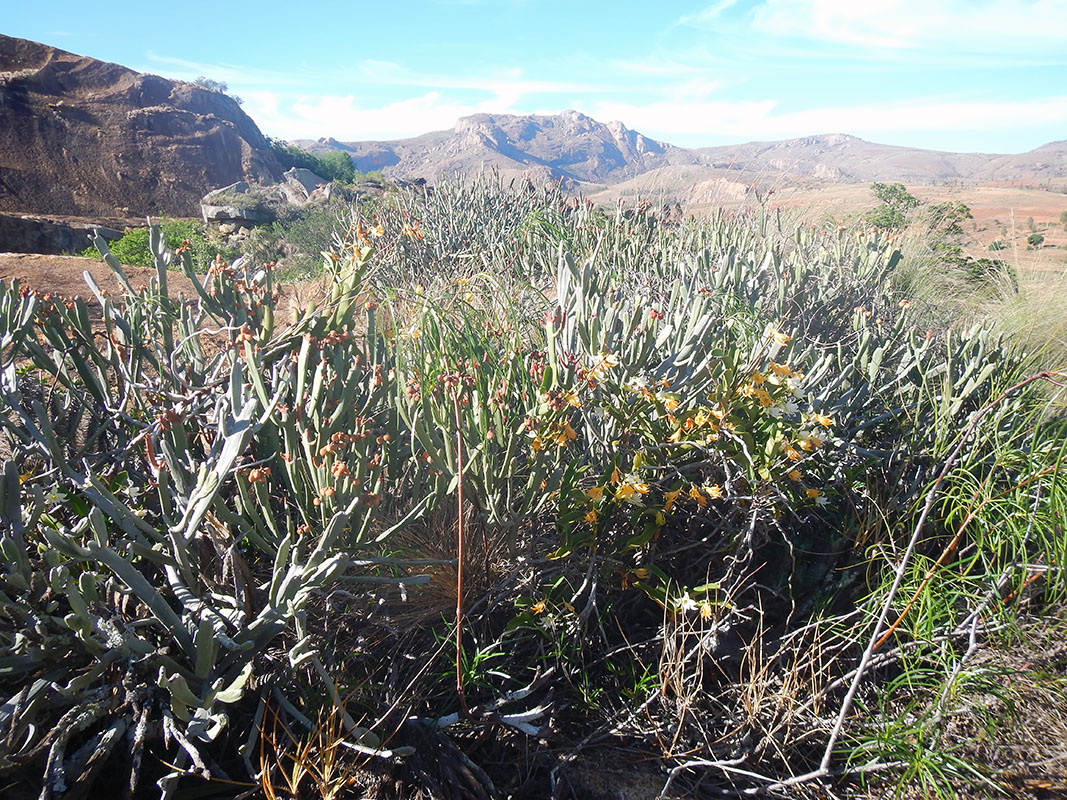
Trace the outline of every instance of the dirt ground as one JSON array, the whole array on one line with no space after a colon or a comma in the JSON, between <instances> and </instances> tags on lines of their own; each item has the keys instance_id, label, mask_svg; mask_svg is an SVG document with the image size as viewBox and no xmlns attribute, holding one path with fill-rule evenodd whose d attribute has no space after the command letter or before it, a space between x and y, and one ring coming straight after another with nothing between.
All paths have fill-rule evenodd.
<instances>
[{"instance_id":1,"label":"dirt ground","mask_svg":"<svg viewBox=\"0 0 1067 800\"><path fill-rule=\"evenodd\" d=\"M0 280L9 281L17 279L21 285L38 291L55 293L67 297L79 296L91 301L93 294L82 274L88 271L101 288L114 295L121 291L121 286L109 267L98 259L69 256L10 253L0 253ZM157 272L153 269L126 265L124 269L131 284L136 288L154 278ZM192 297L194 290L192 285L182 273L168 272L169 291L176 293L183 292Z\"/></svg>"},{"instance_id":2,"label":"dirt ground","mask_svg":"<svg viewBox=\"0 0 1067 800\"><path fill-rule=\"evenodd\" d=\"M989 257L1007 261L1019 272L1063 271L1067 266L1067 231L1060 218L1067 209L1067 192L1043 188L991 185L918 185L906 187L909 192L926 204L963 203L970 208L973 219L963 221L965 248L974 258ZM821 218L828 215L838 219L856 218L878 204L867 184L821 184L809 187L788 186L779 189L771 199L772 204L794 212L802 212L806 218ZM1046 238L1040 246L1028 250L1027 239L1035 231ZM989 246L995 241L1004 242L1005 249L990 252Z\"/></svg>"},{"instance_id":3,"label":"dirt ground","mask_svg":"<svg viewBox=\"0 0 1067 800\"><path fill-rule=\"evenodd\" d=\"M121 286L109 267L98 259L70 256L12 253L0 253L0 280L7 282L17 279L21 285L42 292L49 292L66 297L81 297L87 300L93 300L93 294L83 275L87 270L101 288L116 297L121 291ZM293 309L303 309L310 300L318 300L323 296L321 282L313 281L282 285L276 315L279 320L287 322ZM184 295L189 298L195 297L195 291L187 277L183 273L170 270L168 274L168 288L172 296ZM156 277L156 269L134 266L124 266L124 271L130 283L135 289L147 284Z\"/></svg>"}]
</instances>

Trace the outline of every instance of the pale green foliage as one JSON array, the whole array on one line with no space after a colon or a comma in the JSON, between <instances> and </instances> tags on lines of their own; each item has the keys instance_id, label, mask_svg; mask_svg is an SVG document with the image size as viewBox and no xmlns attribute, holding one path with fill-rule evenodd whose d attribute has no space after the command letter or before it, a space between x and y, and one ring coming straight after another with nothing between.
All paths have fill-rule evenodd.
<instances>
[{"instance_id":1,"label":"pale green foliage","mask_svg":"<svg viewBox=\"0 0 1067 800\"><path fill-rule=\"evenodd\" d=\"M1017 516L1024 503L1043 521L1063 507L1056 448L1036 393L1012 392L986 417L975 413L1022 376L1025 365L988 324L953 331L915 324L937 317L902 277L901 255L887 233L790 226L768 212L667 225L647 208L606 213L552 191L512 190L486 180L405 192L352 212L324 259L327 294L285 326L274 319L277 284L272 273L240 261L197 277L187 256L179 260L197 295L174 299L166 284L173 257L153 231L156 281L136 292L98 241L125 293L113 299L91 286L103 313L95 324L84 300L64 304L0 283L0 428L9 447L0 484L1 613L3 740L50 751L40 777L51 785L79 763L66 733L45 741L43 730L82 731L105 754L150 719L169 733L158 755L201 772L235 748L249 767L267 705L295 729L312 723L304 709L324 703L341 715L347 743L378 755L397 726L376 723L399 702L426 709L432 731L457 710L453 681L445 690L431 668L450 632L431 619L402 655L372 650L346 658L324 650L325 627L344 620L313 615L335 595L347 598L344 621L369 622L373 586L417 585L407 533L452 509L462 484L467 520L483 530L481 559L496 584L481 599L457 660L472 703L485 703L487 724L503 724L496 709L544 669L559 670L554 708L603 709L624 721L640 702L658 738L683 751L787 776L826 735L834 682L855 663L847 641L867 639L899 562L904 594L928 591L923 580L974 496L992 523L968 550L966 570L941 573L937 592L896 628L918 660L932 657L923 637L955 643L960 625L989 592L1025 579L1025 563L1040 551L1050 567L1067 556L1045 531L1033 537ZM937 737L936 722L890 722L853 714L843 760L898 753L904 736ZM969 447L939 489L937 512L915 560L898 562L902 535L951 452ZM760 689L719 654L719 634L781 649L759 655ZM369 723L345 717L340 684L361 684ZM781 640L757 636L756 617ZM810 740L797 747L788 732L799 728Z\"/></svg>"}]
</instances>

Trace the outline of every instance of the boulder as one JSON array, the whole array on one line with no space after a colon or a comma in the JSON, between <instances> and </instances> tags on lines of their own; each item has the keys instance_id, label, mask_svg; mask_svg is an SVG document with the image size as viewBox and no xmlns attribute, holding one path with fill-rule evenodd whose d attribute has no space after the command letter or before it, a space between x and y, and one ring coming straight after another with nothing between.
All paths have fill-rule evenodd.
<instances>
[{"instance_id":1,"label":"boulder","mask_svg":"<svg viewBox=\"0 0 1067 800\"><path fill-rule=\"evenodd\" d=\"M36 253L41 254L67 254L78 253L90 246L92 233L97 231L105 240L112 241L122 238L123 232L85 220L78 221L0 214L0 252Z\"/></svg>"},{"instance_id":2,"label":"boulder","mask_svg":"<svg viewBox=\"0 0 1067 800\"><path fill-rule=\"evenodd\" d=\"M251 226L271 223L277 216L265 201L265 192L259 187L253 187L244 181L239 181L227 186L214 190L204 195L201 201L201 213L205 222L217 221L220 225L231 224L238 226Z\"/></svg>"},{"instance_id":3,"label":"boulder","mask_svg":"<svg viewBox=\"0 0 1067 800\"><path fill-rule=\"evenodd\" d=\"M293 167L284 173L284 183L290 187L298 191L302 191L304 200L309 199L312 193L324 186L330 183L309 170L304 168Z\"/></svg>"}]
</instances>

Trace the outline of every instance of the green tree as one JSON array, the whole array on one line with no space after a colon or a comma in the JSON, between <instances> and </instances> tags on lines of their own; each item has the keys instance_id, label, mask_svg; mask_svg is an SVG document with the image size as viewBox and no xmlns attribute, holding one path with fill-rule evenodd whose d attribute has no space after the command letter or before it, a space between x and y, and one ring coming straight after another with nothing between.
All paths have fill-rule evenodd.
<instances>
[{"instance_id":1,"label":"green tree","mask_svg":"<svg viewBox=\"0 0 1067 800\"><path fill-rule=\"evenodd\" d=\"M1027 238L1027 243L1032 247L1038 247L1044 242L1045 238L1042 234L1034 232L1030 234Z\"/></svg>"},{"instance_id":2,"label":"green tree","mask_svg":"<svg viewBox=\"0 0 1067 800\"><path fill-rule=\"evenodd\" d=\"M908 212L920 205L920 201L908 192L903 184L886 184L875 182L870 187L881 205L867 213L866 218L873 226L880 228L901 228L906 224Z\"/></svg>"},{"instance_id":3,"label":"green tree","mask_svg":"<svg viewBox=\"0 0 1067 800\"><path fill-rule=\"evenodd\" d=\"M329 180L335 180L341 183L350 184L354 182L356 175L356 171L348 153L339 150L335 150L317 157L318 166L322 171L315 171L322 177Z\"/></svg>"},{"instance_id":4,"label":"green tree","mask_svg":"<svg viewBox=\"0 0 1067 800\"><path fill-rule=\"evenodd\" d=\"M320 177L344 184L351 184L363 175L356 170L348 153L340 150L336 150L320 155L305 150L278 139L268 139L270 146L284 171L294 167L308 169Z\"/></svg>"},{"instance_id":5,"label":"green tree","mask_svg":"<svg viewBox=\"0 0 1067 800\"><path fill-rule=\"evenodd\" d=\"M233 94L229 93L229 88L227 83L223 81L218 81L202 75L194 79L193 83L207 90L227 95L239 105L243 105L243 99Z\"/></svg>"},{"instance_id":6,"label":"green tree","mask_svg":"<svg viewBox=\"0 0 1067 800\"><path fill-rule=\"evenodd\" d=\"M929 207L931 229L947 236L956 236L964 233L961 223L965 220L974 218L969 207L963 203L946 202Z\"/></svg>"}]
</instances>

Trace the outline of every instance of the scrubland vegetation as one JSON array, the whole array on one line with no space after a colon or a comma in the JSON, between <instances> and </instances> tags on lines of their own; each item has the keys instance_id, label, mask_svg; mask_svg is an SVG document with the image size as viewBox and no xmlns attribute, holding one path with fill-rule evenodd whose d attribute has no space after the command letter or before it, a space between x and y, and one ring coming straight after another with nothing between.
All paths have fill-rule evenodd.
<instances>
[{"instance_id":1,"label":"scrubland vegetation","mask_svg":"<svg viewBox=\"0 0 1067 800\"><path fill-rule=\"evenodd\" d=\"M969 757L960 719L976 720L976 738L1018 724L1019 706L986 653L1024 640L1063 608L1066 560L1062 332L1017 312L1021 290L1004 274L968 274L919 237L861 226L795 226L768 209L667 224L646 207L605 212L553 192L519 191L482 181L398 194L347 211L323 260L322 299L284 319L272 266L253 259L205 266L151 234L158 279L151 287L85 303L0 284L0 428L2 435L0 622L0 780L6 797L84 797L107 786L137 797L581 797L589 764L623 782L651 776L663 798L735 795L1009 793L1019 776ZM166 278L177 267L195 282L196 297L172 297ZM1046 697L1062 696L1060 677L1047 675Z\"/></svg>"}]
</instances>

